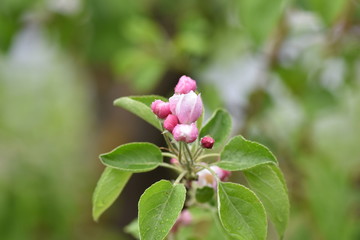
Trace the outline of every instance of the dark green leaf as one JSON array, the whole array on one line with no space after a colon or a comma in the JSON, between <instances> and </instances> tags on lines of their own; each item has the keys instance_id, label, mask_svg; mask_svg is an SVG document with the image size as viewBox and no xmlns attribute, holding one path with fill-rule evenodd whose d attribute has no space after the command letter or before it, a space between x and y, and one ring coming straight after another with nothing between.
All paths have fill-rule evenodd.
<instances>
[{"instance_id":1,"label":"dark green leaf","mask_svg":"<svg viewBox=\"0 0 360 240\"><path fill-rule=\"evenodd\" d=\"M118 147L111 152L100 155L100 158L103 164L107 166L125 171L134 172L144 172L152 170L156 168L162 161L162 155L160 149L156 145L149 143L129 143Z\"/></svg>"},{"instance_id":2,"label":"dark green leaf","mask_svg":"<svg viewBox=\"0 0 360 240\"><path fill-rule=\"evenodd\" d=\"M199 187L196 191L196 200L201 203L204 203L209 201L212 200L214 193L214 189L210 187L204 186L206 187L200 188Z\"/></svg>"},{"instance_id":3,"label":"dark green leaf","mask_svg":"<svg viewBox=\"0 0 360 240\"><path fill-rule=\"evenodd\" d=\"M241 136L236 136L230 140L221 153L221 161L217 165L222 168L226 170L233 171L249 169L258 165L271 163L272 164L277 164L277 161L274 155L270 152L268 148L258 143L250 141L245 139Z\"/></svg>"},{"instance_id":4,"label":"dark green leaf","mask_svg":"<svg viewBox=\"0 0 360 240\"><path fill-rule=\"evenodd\" d=\"M110 207L119 195L128 181L132 174L128 172L121 171L113 168L106 167L99 180L95 189L93 196L93 208L92 212L94 221L97 221L101 215L106 209Z\"/></svg>"},{"instance_id":5,"label":"dark green leaf","mask_svg":"<svg viewBox=\"0 0 360 240\"><path fill-rule=\"evenodd\" d=\"M156 100L168 101L164 98L163 97L154 95L149 95L151 96L141 96L123 97L119 98L114 101L114 105L120 107L121 107L129 111L138 116L152 125L161 131L162 127L159 120L155 114L151 111L151 103Z\"/></svg>"},{"instance_id":6,"label":"dark green leaf","mask_svg":"<svg viewBox=\"0 0 360 240\"><path fill-rule=\"evenodd\" d=\"M138 208L139 210L139 227L141 239L152 240L161 240L165 238L175 223L184 205L186 194L186 190L183 184L178 184L174 185L170 182L165 180L161 180L148 188L143 194L140 199Z\"/></svg>"},{"instance_id":7,"label":"dark green leaf","mask_svg":"<svg viewBox=\"0 0 360 240\"><path fill-rule=\"evenodd\" d=\"M228 112L222 109L218 109L213 115L210 119L201 130L199 134L201 138L208 135L214 138L215 142L214 146L215 148L220 146L225 143L231 132L231 128L232 122L231 117L228 113Z\"/></svg>"},{"instance_id":8,"label":"dark green leaf","mask_svg":"<svg viewBox=\"0 0 360 240\"><path fill-rule=\"evenodd\" d=\"M290 206L286 188L283 181L282 176L279 176L281 173L276 166L272 165L261 165L248 170L244 171L245 176L251 188L261 200L265 208L270 219L274 224L280 237L282 237L286 228L288 222L289 216L289 210Z\"/></svg>"},{"instance_id":9,"label":"dark green leaf","mask_svg":"<svg viewBox=\"0 0 360 240\"><path fill-rule=\"evenodd\" d=\"M218 187L218 209L221 222L223 226L235 239L244 240L262 240L266 239L267 233L267 222L265 210L260 201L253 192L245 187L238 184L226 182L219 182Z\"/></svg>"}]
</instances>

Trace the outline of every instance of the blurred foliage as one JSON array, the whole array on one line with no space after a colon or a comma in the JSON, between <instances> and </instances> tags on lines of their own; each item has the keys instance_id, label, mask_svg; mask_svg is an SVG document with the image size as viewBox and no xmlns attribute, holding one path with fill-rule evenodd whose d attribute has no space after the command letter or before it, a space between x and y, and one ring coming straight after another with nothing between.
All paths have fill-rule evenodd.
<instances>
[{"instance_id":1,"label":"blurred foliage","mask_svg":"<svg viewBox=\"0 0 360 240\"><path fill-rule=\"evenodd\" d=\"M360 13L359 2L354 0L284 0L198 1L184 0L179 2L142 0L137 1L97 0L2 0L0 4L0 136L0 239L109 239L121 237L116 228L90 225L90 195L97 176L93 177L93 166L87 162L92 143L88 141L93 119L100 118L90 101L94 87L105 78L114 79L132 88L131 93L147 93L179 77L178 73L188 74L201 81L204 102L209 110L225 105L230 109L239 132L249 138L269 145L279 160L289 184L289 191L292 197L292 209L289 227L285 239L303 239L350 240L360 239L359 220L359 184L360 88Z\"/></svg>"}]
</instances>

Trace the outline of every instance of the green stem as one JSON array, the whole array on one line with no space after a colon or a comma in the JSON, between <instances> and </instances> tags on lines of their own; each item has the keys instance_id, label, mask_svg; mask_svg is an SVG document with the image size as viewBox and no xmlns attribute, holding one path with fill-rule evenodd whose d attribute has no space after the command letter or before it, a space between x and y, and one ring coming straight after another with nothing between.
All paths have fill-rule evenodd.
<instances>
[{"instance_id":1,"label":"green stem","mask_svg":"<svg viewBox=\"0 0 360 240\"><path fill-rule=\"evenodd\" d=\"M167 135L163 126L161 123L160 121L160 124L162 129L162 133L166 142L168 146L171 150L173 152L177 154L178 152L177 148L172 144L168 136Z\"/></svg>"},{"instance_id":2,"label":"green stem","mask_svg":"<svg viewBox=\"0 0 360 240\"><path fill-rule=\"evenodd\" d=\"M174 183L174 185L178 184L183 177L187 174L187 171L183 171L177 178Z\"/></svg>"},{"instance_id":3,"label":"green stem","mask_svg":"<svg viewBox=\"0 0 360 240\"><path fill-rule=\"evenodd\" d=\"M196 151L194 155L194 159L196 162L196 160L202 152L203 150L200 146Z\"/></svg>"},{"instance_id":4,"label":"green stem","mask_svg":"<svg viewBox=\"0 0 360 240\"><path fill-rule=\"evenodd\" d=\"M177 160L177 156L171 153L167 152L162 152L162 155L165 157L176 158Z\"/></svg>"},{"instance_id":5,"label":"green stem","mask_svg":"<svg viewBox=\"0 0 360 240\"><path fill-rule=\"evenodd\" d=\"M172 152L176 153L177 151L174 147L174 146L170 141L167 135L165 134L167 133L163 133L164 138L168 146L171 150Z\"/></svg>"},{"instance_id":6,"label":"green stem","mask_svg":"<svg viewBox=\"0 0 360 240\"><path fill-rule=\"evenodd\" d=\"M182 154L182 144L180 141L179 146L178 159L181 165L184 165L182 157L183 157Z\"/></svg>"},{"instance_id":7,"label":"green stem","mask_svg":"<svg viewBox=\"0 0 360 240\"><path fill-rule=\"evenodd\" d=\"M166 163L162 162L164 163L160 163L159 166L165 167L171 169L172 169L178 172L182 172L180 171L182 170L170 164Z\"/></svg>"},{"instance_id":8,"label":"green stem","mask_svg":"<svg viewBox=\"0 0 360 240\"><path fill-rule=\"evenodd\" d=\"M185 148L187 151L190 161L191 164L193 164L193 160L191 152L187 144L185 144Z\"/></svg>"},{"instance_id":9,"label":"green stem","mask_svg":"<svg viewBox=\"0 0 360 240\"><path fill-rule=\"evenodd\" d=\"M218 153L213 153L209 154L206 154L201 156L196 159L197 163L198 162L203 159L205 159L211 157L220 157L220 154Z\"/></svg>"},{"instance_id":10,"label":"green stem","mask_svg":"<svg viewBox=\"0 0 360 240\"><path fill-rule=\"evenodd\" d=\"M184 165L186 165L187 170L190 176L192 172L191 167L191 161L190 163L189 158L192 156L186 156L186 152L184 150L185 147L187 150L187 144L186 146L184 142L180 142L179 145L180 143L180 152L182 152L182 155L185 160L184 163Z\"/></svg>"}]
</instances>

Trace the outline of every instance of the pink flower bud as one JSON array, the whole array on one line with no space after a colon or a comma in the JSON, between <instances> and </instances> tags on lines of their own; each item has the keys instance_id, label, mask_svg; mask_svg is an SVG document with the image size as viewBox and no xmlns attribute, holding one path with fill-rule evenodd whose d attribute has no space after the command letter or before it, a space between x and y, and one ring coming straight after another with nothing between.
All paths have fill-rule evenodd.
<instances>
[{"instance_id":1,"label":"pink flower bud","mask_svg":"<svg viewBox=\"0 0 360 240\"><path fill-rule=\"evenodd\" d=\"M166 102L164 102L160 100L156 100L151 104L151 108L154 114L156 114L159 118L163 119L165 118L171 113L170 108L170 104Z\"/></svg>"},{"instance_id":2,"label":"pink flower bud","mask_svg":"<svg viewBox=\"0 0 360 240\"><path fill-rule=\"evenodd\" d=\"M201 145L203 148L212 149L213 146L215 141L212 137L208 136L204 137L201 140Z\"/></svg>"},{"instance_id":3,"label":"pink flower bud","mask_svg":"<svg viewBox=\"0 0 360 240\"><path fill-rule=\"evenodd\" d=\"M172 134L173 132L174 139L177 141L182 141L188 143L194 142L197 139L198 135L198 130L195 124L193 123L189 125L187 124L179 124L174 128Z\"/></svg>"},{"instance_id":4,"label":"pink flower bud","mask_svg":"<svg viewBox=\"0 0 360 240\"><path fill-rule=\"evenodd\" d=\"M178 218L175 223L171 230L171 232L177 232L178 228L181 226L183 226L190 225L192 221L192 216L190 212L186 209L184 210L183 210Z\"/></svg>"},{"instance_id":5,"label":"pink flower bud","mask_svg":"<svg viewBox=\"0 0 360 240\"><path fill-rule=\"evenodd\" d=\"M178 165L179 163L179 161L175 158L171 158L170 161L170 163L174 165Z\"/></svg>"},{"instance_id":6,"label":"pink flower bud","mask_svg":"<svg viewBox=\"0 0 360 240\"><path fill-rule=\"evenodd\" d=\"M197 173L198 177L198 181L197 182L200 187L202 187L207 186L212 187L215 189L217 186L216 178L212 175L210 171L206 169L202 170ZM221 181L225 181L230 176L231 172L220 168L221 167L215 166L211 166L210 168L212 169L219 178Z\"/></svg>"},{"instance_id":7,"label":"pink flower bud","mask_svg":"<svg viewBox=\"0 0 360 240\"><path fill-rule=\"evenodd\" d=\"M192 217L190 212L186 209L182 211L178 220L181 224L186 225L187 225L191 224L192 220Z\"/></svg>"},{"instance_id":8,"label":"pink flower bud","mask_svg":"<svg viewBox=\"0 0 360 240\"><path fill-rule=\"evenodd\" d=\"M190 92L191 91L195 91L197 87L196 85L196 81L187 76L183 75L184 76L180 77L179 81L176 86L175 89L175 93L184 94L186 94Z\"/></svg>"},{"instance_id":9,"label":"pink flower bud","mask_svg":"<svg viewBox=\"0 0 360 240\"><path fill-rule=\"evenodd\" d=\"M231 174L231 172L223 169L217 166L212 166L211 168L217 175L221 181L226 181Z\"/></svg>"},{"instance_id":10,"label":"pink flower bud","mask_svg":"<svg viewBox=\"0 0 360 240\"><path fill-rule=\"evenodd\" d=\"M187 124L195 122L201 115L203 110L203 104L200 95L197 95L195 92L191 91L189 93L185 94L176 94L174 95L169 99L170 107L171 112L178 117L180 123L183 124Z\"/></svg>"},{"instance_id":11,"label":"pink flower bud","mask_svg":"<svg viewBox=\"0 0 360 240\"><path fill-rule=\"evenodd\" d=\"M170 114L166 117L166 118L163 124L165 129L169 131L170 132L172 132L176 125L179 123L178 120L177 116Z\"/></svg>"}]
</instances>

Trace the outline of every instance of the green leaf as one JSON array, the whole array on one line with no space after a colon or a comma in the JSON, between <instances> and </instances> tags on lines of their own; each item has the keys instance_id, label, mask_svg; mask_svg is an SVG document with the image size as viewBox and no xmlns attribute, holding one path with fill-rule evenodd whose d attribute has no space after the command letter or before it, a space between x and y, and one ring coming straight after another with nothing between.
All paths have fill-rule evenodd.
<instances>
[{"instance_id":1,"label":"green leaf","mask_svg":"<svg viewBox=\"0 0 360 240\"><path fill-rule=\"evenodd\" d=\"M344 9L346 5L349 1L345 0L333 0L330 2L327 0L307 0L310 6L310 9L319 14L326 24L329 25L333 24L334 22L344 10Z\"/></svg>"},{"instance_id":2,"label":"green leaf","mask_svg":"<svg viewBox=\"0 0 360 240\"><path fill-rule=\"evenodd\" d=\"M161 79L162 75L166 69L167 62L160 57L155 55L149 50L142 48L137 47L128 47L121 50L116 53L114 58L112 62L115 73L122 77L121 80L127 80L129 85L137 92L150 92L158 83Z\"/></svg>"},{"instance_id":3,"label":"green leaf","mask_svg":"<svg viewBox=\"0 0 360 240\"><path fill-rule=\"evenodd\" d=\"M197 201L201 203L204 203L209 201L212 200L214 193L214 189L210 187L205 186L205 187L196 189L196 193L195 196Z\"/></svg>"},{"instance_id":4,"label":"green leaf","mask_svg":"<svg viewBox=\"0 0 360 240\"><path fill-rule=\"evenodd\" d=\"M280 237L282 237L286 228L288 222L289 216L289 210L290 206L286 188L284 185L283 181L278 174L281 173L276 166L265 165L261 165L256 167L249 170L244 171L244 174L248 182L250 187L256 194L261 200L271 221L273 222L278 233Z\"/></svg>"},{"instance_id":5,"label":"green leaf","mask_svg":"<svg viewBox=\"0 0 360 240\"><path fill-rule=\"evenodd\" d=\"M209 120L201 130L199 134L201 138L207 135L211 136L215 141L214 148L218 147L224 144L231 132L231 128L232 122L231 117L228 112L222 109L218 109L212 116Z\"/></svg>"},{"instance_id":6,"label":"green leaf","mask_svg":"<svg viewBox=\"0 0 360 240\"><path fill-rule=\"evenodd\" d=\"M159 166L162 161L162 155L160 149L156 145L149 143L130 143L128 144L122 145L108 153L102 154L100 156L102 163L107 166L125 171L134 172L144 172L152 170Z\"/></svg>"},{"instance_id":7,"label":"green leaf","mask_svg":"<svg viewBox=\"0 0 360 240\"><path fill-rule=\"evenodd\" d=\"M137 218L132 221L131 222L131 223L126 226L125 225L124 232L125 232L131 235L136 239L140 239L139 227L138 223L138 219Z\"/></svg>"},{"instance_id":8,"label":"green leaf","mask_svg":"<svg viewBox=\"0 0 360 240\"><path fill-rule=\"evenodd\" d=\"M173 185L170 181L162 180L151 186L144 192L139 201L139 226L141 239L152 240L161 240L165 238L175 223L184 205L186 194L186 190L183 184L179 184Z\"/></svg>"},{"instance_id":9,"label":"green leaf","mask_svg":"<svg viewBox=\"0 0 360 240\"><path fill-rule=\"evenodd\" d=\"M285 5L287 1L285 0L274 0L270 1L266 0L242 0L238 2L239 6L238 6L240 14L241 23L243 27L245 32L249 34L252 39L258 44L262 44L268 37L274 29L280 18L284 10Z\"/></svg>"},{"instance_id":10,"label":"green leaf","mask_svg":"<svg viewBox=\"0 0 360 240\"><path fill-rule=\"evenodd\" d=\"M202 127L203 122L205 113L205 110L204 107L202 113L196 122L196 125L198 129L201 129Z\"/></svg>"},{"instance_id":11,"label":"green leaf","mask_svg":"<svg viewBox=\"0 0 360 240\"><path fill-rule=\"evenodd\" d=\"M267 222L265 210L260 201L253 192L245 187L238 184L226 182L219 182L218 189L218 209L221 222L223 226L234 238L242 240L262 240L266 239L267 233Z\"/></svg>"},{"instance_id":12,"label":"green leaf","mask_svg":"<svg viewBox=\"0 0 360 240\"><path fill-rule=\"evenodd\" d=\"M258 165L271 163L277 165L277 161L274 155L270 152L268 148L258 143L247 140L241 136L236 136L230 140L221 153L221 161L217 165L222 168L226 170L233 171L244 170L249 169Z\"/></svg>"},{"instance_id":13,"label":"green leaf","mask_svg":"<svg viewBox=\"0 0 360 240\"><path fill-rule=\"evenodd\" d=\"M209 232L209 234L206 238L206 239L213 240L223 239L226 240L231 240L238 239L234 237L226 230L224 228L219 217L219 214L216 212L212 212L213 225Z\"/></svg>"},{"instance_id":14,"label":"green leaf","mask_svg":"<svg viewBox=\"0 0 360 240\"><path fill-rule=\"evenodd\" d=\"M132 174L130 173L107 167L106 167L99 180L95 189L93 196L93 208L92 210L93 218L96 222L103 212L110 207L119 195L128 181Z\"/></svg>"},{"instance_id":15,"label":"green leaf","mask_svg":"<svg viewBox=\"0 0 360 240\"><path fill-rule=\"evenodd\" d=\"M168 101L167 100L167 99L160 96L152 95L148 95L150 96L140 96L122 97L115 100L114 103L115 106L121 107L131 112L149 123L161 131L162 131L162 127L160 122L156 115L152 112L151 107L151 103L156 100Z\"/></svg>"}]
</instances>

